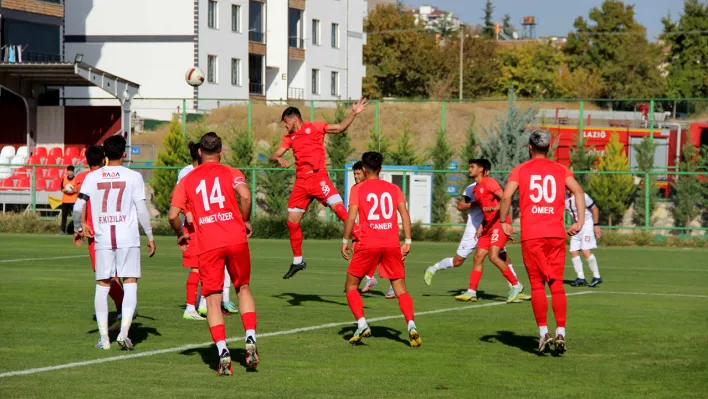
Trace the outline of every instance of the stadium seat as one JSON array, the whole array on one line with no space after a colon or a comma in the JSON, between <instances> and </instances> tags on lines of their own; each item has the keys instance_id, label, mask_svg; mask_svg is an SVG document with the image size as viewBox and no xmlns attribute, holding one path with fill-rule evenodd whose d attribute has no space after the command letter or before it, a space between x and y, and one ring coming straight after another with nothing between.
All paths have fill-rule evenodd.
<instances>
[{"instance_id":1,"label":"stadium seat","mask_svg":"<svg viewBox=\"0 0 708 399\"><path fill-rule=\"evenodd\" d=\"M34 156L38 156L42 158L46 158L48 154L47 151L48 150L44 147L36 147L35 150L32 155Z\"/></svg>"},{"instance_id":2,"label":"stadium seat","mask_svg":"<svg viewBox=\"0 0 708 399\"><path fill-rule=\"evenodd\" d=\"M29 173L28 168L24 167L20 167L14 170L14 172L13 179L19 179L24 178L29 176Z\"/></svg>"},{"instance_id":3,"label":"stadium seat","mask_svg":"<svg viewBox=\"0 0 708 399\"><path fill-rule=\"evenodd\" d=\"M44 178L44 177L46 173L49 168L43 167L38 167L35 169L36 173L36 177L39 178Z\"/></svg>"},{"instance_id":4,"label":"stadium seat","mask_svg":"<svg viewBox=\"0 0 708 399\"><path fill-rule=\"evenodd\" d=\"M9 145L5 145L0 152L0 156L3 157L10 159L15 156L16 151L14 147L15 146Z\"/></svg>"},{"instance_id":5,"label":"stadium seat","mask_svg":"<svg viewBox=\"0 0 708 399\"><path fill-rule=\"evenodd\" d=\"M0 166L0 179L4 180L5 179L11 178L13 174L13 172L11 168L6 166Z\"/></svg>"},{"instance_id":6,"label":"stadium seat","mask_svg":"<svg viewBox=\"0 0 708 399\"><path fill-rule=\"evenodd\" d=\"M47 183L46 179L42 178L37 178L36 181L36 191L45 191L47 187Z\"/></svg>"},{"instance_id":7,"label":"stadium seat","mask_svg":"<svg viewBox=\"0 0 708 399\"><path fill-rule=\"evenodd\" d=\"M10 158L0 155L0 165L9 165L11 162Z\"/></svg>"},{"instance_id":8,"label":"stadium seat","mask_svg":"<svg viewBox=\"0 0 708 399\"><path fill-rule=\"evenodd\" d=\"M48 181L46 191L53 191L51 192L61 191L61 187L62 179L58 178L59 179L55 179Z\"/></svg>"},{"instance_id":9,"label":"stadium seat","mask_svg":"<svg viewBox=\"0 0 708 399\"><path fill-rule=\"evenodd\" d=\"M15 156L20 156L26 159L27 158L29 157L29 151L27 146L20 146L16 151Z\"/></svg>"},{"instance_id":10,"label":"stadium seat","mask_svg":"<svg viewBox=\"0 0 708 399\"><path fill-rule=\"evenodd\" d=\"M26 158L18 155L16 155L16 156L12 158L10 163L12 164L11 168L15 169L22 168L22 166L26 164Z\"/></svg>"},{"instance_id":11,"label":"stadium seat","mask_svg":"<svg viewBox=\"0 0 708 399\"><path fill-rule=\"evenodd\" d=\"M47 168L44 178L48 180L56 179L60 178L60 168L53 167L51 168Z\"/></svg>"},{"instance_id":12,"label":"stadium seat","mask_svg":"<svg viewBox=\"0 0 708 399\"><path fill-rule=\"evenodd\" d=\"M85 152L85 149L82 149L80 154L78 148L74 147L67 147L65 151L64 156L71 156L74 158L76 158L80 156L83 156Z\"/></svg>"},{"instance_id":13,"label":"stadium seat","mask_svg":"<svg viewBox=\"0 0 708 399\"><path fill-rule=\"evenodd\" d=\"M48 155L49 158L59 158L63 157L64 153L63 154L63 149L59 147L54 147L49 150Z\"/></svg>"},{"instance_id":14,"label":"stadium seat","mask_svg":"<svg viewBox=\"0 0 708 399\"><path fill-rule=\"evenodd\" d=\"M31 183L29 178L25 178L18 180L16 185L14 186L14 190L17 191L21 191L28 190L30 189L30 185Z\"/></svg>"},{"instance_id":15,"label":"stadium seat","mask_svg":"<svg viewBox=\"0 0 708 399\"><path fill-rule=\"evenodd\" d=\"M9 190L13 188L14 188L14 180L10 178L11 179L5 179L1 181L0 182L0 190Z\"/></svg>"},{"instance_id":16,"label":"stadium seat","mask_svg":"<svg viewBox=\"0 0 708 399\"><path fill-rule=\"evenodd\" d=\"M76 157L74 157L70 155L65 155L61 160L59 163L59 164L64 166L73 165Z\"/></svg>"},{"instance_id":17,"label":"stadium seat","mask_svg":"<svg viewBox=\"0 0 708 399\"><path fill-rule=\"evenodd\" d=\"M83 158L84 157L87 150L87 147L83 147L80 151L79 155L77 156L81 158Z\"/></svg>"},{"instance_id":18,"label":"stadium seat","mask_svg":"<svg viewBox=\"0 0 708 399\"><path fill-rule=\"evenodd\" d=\"M33 155L28 159L27 164L32 165L41 165L43 157L39 155Z\"/></svg>"}]
</instances>

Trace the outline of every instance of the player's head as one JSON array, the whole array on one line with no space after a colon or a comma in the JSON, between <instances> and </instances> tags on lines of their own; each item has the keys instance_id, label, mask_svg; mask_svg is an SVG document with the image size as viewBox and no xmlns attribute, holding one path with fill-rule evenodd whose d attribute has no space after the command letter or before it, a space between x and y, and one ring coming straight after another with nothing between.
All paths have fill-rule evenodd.
<instances>
[{"instance_id":1,"label":"player's head","mask_svg":"<svg viewBox=\"0 0 708 399\"><path fill-rule=\"evenodd\" d=\"M299 128L302 123L302 119L300 111L296 107L292 107L292 106L285 109L282 114L281 119L281 125L290 133L296 132Z\"/></svg>"},{"instance_id":2,"label":"player's head","mask_svg":"<svg viewBox=\"0 0 708 399\"><path fill-rule=\"evenodd\" d=\"M123 160L126 156L125 149L126 151L126 140L120 135L115 135L108 138L103 142L103 146L106 157L109 161Z\"/></svg>"},{"instance_id":3,"label":"player's head","mask_svg":"<svg viewBox=\"0 0 708 399\"><path fill-rule=\"evenodd\" d=\"M220 161L222 150L222 141L220 137L214 132L208 132L201 137L199 145L199 152L201 159L202 163L213 161Z\"/></svg>"},{"instance_id":4,"label":"player's head","mask_svg":"<svg viewBox=\"0 0 708 399\"><path fill-rule=\"evenodd\" d=\"M75 170L74 166L71 165L66 168L66 177L70 179L73 178Z\"/></svg>"},{"instance_id":5,"label":"player's head","mask_svg":"<svg viewBox=\"0 0 708 399\"><path fill-rule=\"evenodd\" d=\"M104 152L103 147L96 145L92 145L87 149L85 154L87 162L90 168L96 168L100 167L104 165L106 156Z\"/></svg>"},{"instance_id":6,"label":"player's head","mask_svg":"<svg viewBox=\"0 0 708 399\"><path fill-rule=\"evenodd\" d=\"M201 158L199 154L200 143L196 143L189 141L188 146L190 153L191 158L193 163L196 162L201 163Z\"/></svg>"},{"instance_id":7,"label":"player's head","mask_svg":"<svg viewBox=\"0 0 708 399\"><path fill-rule=\"evenodd\" d=\"M362 156L362 164L364 171L364 173L367 178L371 176L377 176L380 172L383 161L383 157L380 153L371 151L373 152L365 152Z\"/></svg>"},{"instance_id":8,"label":"player's head","mask_svg":"<svg viewBox=\"0 0 708 399\"><path fill-rule=\"evenodd\" d=\"M363 165L362 161L358 161L353 165L352 170L354 175L355 183L359 183L365 179Z\"/></svg>"},{"instance_id":9,"label":"player's head","mask_svg":"<svg viewBox=\"0 0 708 399\"><path fill-rule=\"evenodd\" d=\"M552 139L551 134L544 130L535 130L530 134L529 141L529 153L531 158L538 157L546 157L549 151L551 144Z\"/></svg>"},{"instance_id":10,"label":"player's head","mask_svg":"<svg viewBox=\"0 0 708 399\"><path fill-rule=\"evenodd\" d=\"M486 159L469 159L469 177L476 179L479 177L483 177L488 175L491 169L491 162Z\"/></svg>"}]
</instances>

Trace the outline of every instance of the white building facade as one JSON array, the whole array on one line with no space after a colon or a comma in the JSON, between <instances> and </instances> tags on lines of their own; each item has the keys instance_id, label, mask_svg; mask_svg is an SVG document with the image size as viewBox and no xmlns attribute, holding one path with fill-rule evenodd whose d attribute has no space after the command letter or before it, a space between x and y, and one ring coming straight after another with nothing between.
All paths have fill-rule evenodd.
<instances>
[{"instance_id":1,"label":"white building facade","mask_svg":"<svg viewBox=\"0 0 708 399\"><path fill-rule=\"evenodd\" d=\"M366 41L363 26L367 11L367 0L141 0L101 1L65 0L65 61L72 61L81 53L84 62L140 84L139 98L172 98L176 100L136 100L133 108L141 118L169 119L181 104L177 99L186 98L189 111L203 111L231 103L228 99L241 100L252 99L283 103L289 100L312 100L316 101L358 99L361 95L362 79L365 75L362 50ZM115 105L105 100L105 93L91 89L65 88L66 105L92 104ZM184 81L185 71L196 65L205 73L205 83L194 89Z\"/></svg>"}]
</instances>

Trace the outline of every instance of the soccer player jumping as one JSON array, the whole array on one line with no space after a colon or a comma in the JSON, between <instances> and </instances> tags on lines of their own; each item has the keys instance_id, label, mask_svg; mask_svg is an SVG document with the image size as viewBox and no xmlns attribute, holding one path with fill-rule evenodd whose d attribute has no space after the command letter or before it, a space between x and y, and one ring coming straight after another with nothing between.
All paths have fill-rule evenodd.
<instances>
[{"instance_id":1,"label":"soccer player jumping","mask_svg":"<svg viewBox=\"0 0 708 399\"><path fill-rule=\"evenodd\" d=\"M291 266L283 278L288 279L307 267L302 254L303 234L300 225L304 213L311 202L315 200L331 208L340 220L345 221L347 214L342 198L329 178L326 168L326 155L324 143L326 134L339 134L345 132L357 115L366 109L367 103L363 97L352 105L352 111L340 124L329 124L325 122L304 122L298 109L294 107L288 107L282 114L281 123L287 132L282 141L279 148L269 158L286 168L290 166L289 162L281 156L291 148L295 159L296 180L288 202L288 215L287 226L290 233L290 241L294 257Z\"/></svg>"},{"instance_id":2,"label":"soccer player jumping","mask_svg":"<svg viewBox=\"0 0 708 399\"><path fill-rule=\"evenodd\" d=\"M406 291L404 261L410 250L411 240L411 222L402 191L396 185L379 179L383 158L381 154L374 152L365 152L362 157L366 180L353 187L349 199L349 212L345 223L343 241L341 251L343 258L349 260L350 251L349 240L358 215L360 226L360 233L356 250L349 265L345 285L346 296L351 310L357 322L357 329L348 342L358 344L362 338L371 336L371 331L364 316L364 307L362 299L357 289L364 276L378 265L380 277L390 279L401 310L407 323L410 346L419 347L422 342L414 321L414 310L412 298ZM400 247L397 210L400 214L405 236L405 243Z\"/></svg>"},{"instance_id":3,"label":"soccer player jumping","mask_svg":"<svg viewBox=\"0 0 708 399\"><path fill-rule=\"evenodd\" d=\"M531 298L533 310L539 330L539 352L546 352L554 344L556 353L560 354L566 352L566 323L567 303L563 283L566 235L577 235L584 223L586 206L584 192L568 168L547 158L552 136L546 131L538 130L531 133L529 140L529 149L531 160L515 167L511 172L503 194L500 210L502 228L507 236L511 237L514 232L511 224L508 220L513 195L519 189L519 203L521 215L521 246L523 258L528 274L532 291ZM564 195L566 188L575 195L578 214L577 219L566 233L564 222ZM549 334L547 319L548 304L544 284L548 284L552 298L552 306L557 325L555 339Z\"/></svg>"}]
</instances>

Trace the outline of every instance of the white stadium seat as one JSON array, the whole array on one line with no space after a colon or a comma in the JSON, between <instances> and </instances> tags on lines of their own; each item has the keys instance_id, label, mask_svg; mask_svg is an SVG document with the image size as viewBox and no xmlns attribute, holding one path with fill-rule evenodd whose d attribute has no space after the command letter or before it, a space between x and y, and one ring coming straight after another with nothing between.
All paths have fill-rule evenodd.
<instances>
[{"instance_id":1,"label":"white stadium seat","mask_svg":"<svg viewBox=\"0 0 708 399\"><path fill-rule=\"evenodd\" d=\"M16 156L12 158L12 159L9 163L13 165L12 168L13 170L18 168L21 166L26 164L26 158L21 156Z\"/></svg>"},{"instance_id":2,"label":"white stadium seat","mask_svg":"<svg viewBox=\"0 0 708 399\"><path fill-rule=\"evenodd\" d=\"M17 156L21 156L26 159L27 158L29 157L29 151L27 146L22 146L18 148L15 155Z\"/></svg>"},{"instance_id":3,"label":"white stadium seat","mask_svg":"<svg viewBox=\"0 0 708 399\"><path fill-rule=\"evenodd\" d=\"M10 145L5 145L0 152L0 156L10 159L14 156L15 156L15 150L14 146Z\"/></svg>"},{"instance_id":4,"label":"white stadium seat","mask_svg":"<svg viewBox=\"0 0 708 399\"><path fill-rule=\"evenodd\" d=\"M10 157L8 157L4 155L0 154L0 165L3 165L10 164Z\"/></svg>"},{"instance_id":5,"label":"white stadium seat","mask_svg":"<svg viewBox=\"0 0 708 399\"><path fill-rule=\"evenodd\" d=\"M0 166L0 180L3 180L9 178L13 175L13 172L10 167L2 166Z\"/></svg>"}]
</instances>

